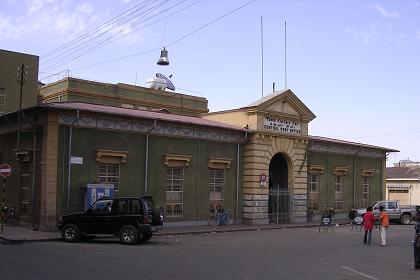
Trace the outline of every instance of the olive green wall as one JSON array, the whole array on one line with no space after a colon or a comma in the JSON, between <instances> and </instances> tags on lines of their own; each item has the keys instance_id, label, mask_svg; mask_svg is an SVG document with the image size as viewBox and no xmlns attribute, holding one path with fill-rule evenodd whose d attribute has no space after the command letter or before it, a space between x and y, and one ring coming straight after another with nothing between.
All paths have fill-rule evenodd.
<instances>
[{"instance_id":1,"label":"olive green wall","mask_svg":"<svg viewBox=\"0 0 420 280\"><path fill-rule=\"evenodd\" d=\"M28 187L28 199L29 203L28 208L28 212L23 216L20 210L20 200L22 195L20 185L22 180L21 175L22 170L21 166L21 162L17 161L15 153L17 133L2 134L0 137L0 164L7 163L12 167L12 173L3 182L3 177L0 177L0 207L3 197L2 188L5 181L5 203L7 206L15 208L15 219L18 220L21 225L35 225L39 224L40 218L40 214L39 210L40 204L40 174L42 166L41 158L42 136L42 129L39 128L35 135L35 152L34 149L34 132L28 132L22 133L22 149L29 152L28 171L29 171L25 177ZM35 171L35 177L33 175Z\"/></svg>"},{"instance_id":2,"label":"olive green wall","mask_svg":"<svg viewBox=\"0 0 420 280\"><path fill-rule=\"evenodd\" d=\"M10 133L5 135L1 135L0 140L0 152L1 154L0 159L2 164L5 163L9 164L12 168L12 174L6 178L5 183L5 187L6 191L5 196L5 202L8 206L12 207L19 208L19 192L18 192L20 168L16 159L14 151L16 147L16 133ZM3 188L3 177L0 177L0 187ZM2 202L3 194L0 188L0 203Z\"/></svg>"},{"instance_id":3,"label":"olive green wall","mask_svg":"<svg viewBox=\"0 0 420 280\"><path fill-rule=\"evenodd\" d=\"M22 108L34 107L37 103L38 85L38 75L39 57L37 56L26 54L3 50L0 50L0 88L5 88L6 93L5 102L5 110L3 110L3 100L0 100L0 113L16 112L19 108L20 92L20 87L17 81L18 68L23 64L28 66L26 78L22 88Z\"/></svg>"},{"instance_id":4,"label":"olive green wall","mask_svg":"<svg viewBox=\"0 0 420 280\"><path fill-rule=\"evenodd\" d=\"M348 210L353 207L353 189L355 186L355 207L363 207L363 184L362 169L373 169L374 173L370 181L370 187L369 200L372 201L383 199L382 188L382 171L382 159L363 157L355 157L346 155L327 153L321 153L312 151L308 153L308 165L320 165L324 167L323 173L320 176L319 207L319 211L322 211L326 207L333 207L334 205L335 180L334 171L336 167L348 167L347 175L343 176L343 212L348 213Z\"/></svg>"},{"instance_id":5,"label":"olive green wall","mask_svg":"<svg viewBox=\"0 0 420 280\"><path fill-rule=\"evenodd\" d=\"M57 203L57 214L83 210L83 187L98 180L98 166L95 155L96 150L126 151L128 154L126 163L120 164L120 174L119 195L143 195L145 180L145 160L146 134L128 133L119 131L99 130L80 128L73 128L72 137L72 156L83 157L83 165L72 164L71 172L70 209L66 209L67 187L67 167L69 135L70 128L61 126L59 134L59 156ZM192 156L190 165L184 168L184 187L183 192L184 216L180 218L168 218L168 222L187 221L193 221L207 219L209 212L209 169L207 162L209 157L232 159L232 163L225 173L225 207L235 213L236 198L237 144L233 143L221 143L203 140L172 137L166 137L149 134L149 161L148 194L154 197L156 205L165 205L165 188L166 168L164 164L164 154L171 154ZM240 192L238 197L242 197Z\"/></svg>"}]
</instances>

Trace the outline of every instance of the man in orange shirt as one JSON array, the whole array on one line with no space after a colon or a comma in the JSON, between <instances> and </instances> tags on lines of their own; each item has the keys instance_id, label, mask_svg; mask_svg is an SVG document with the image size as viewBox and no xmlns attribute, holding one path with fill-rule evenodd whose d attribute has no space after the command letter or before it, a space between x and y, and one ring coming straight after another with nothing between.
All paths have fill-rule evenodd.
<instances>
[{"instance_id":1,"label":"man in orange shirt","mask_svg":"<svg viewBox=\"0 0 420 280\"><path fill-rule=\"evenodd\" d=\"M381 228L380 226L380 230L381 236L382 246L386 246L386 233L389 226L389 217L387 213L382 205L380 205L379 208L380 213L379 217Z\"/></svg>"}]
</instances>

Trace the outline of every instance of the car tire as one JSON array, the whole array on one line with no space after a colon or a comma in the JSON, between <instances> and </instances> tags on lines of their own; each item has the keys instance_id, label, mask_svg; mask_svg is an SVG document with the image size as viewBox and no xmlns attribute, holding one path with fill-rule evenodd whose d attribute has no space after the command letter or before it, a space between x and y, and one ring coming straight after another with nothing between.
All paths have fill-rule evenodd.
<instances>
[{"instance_id":1,"label":"car tire","mask_svg":"<svg viewBox=\"0 0 420 280\"><path fill-rule=\"evenodd\" d=\"M408 215L402 215L400 221L401 224L405 225L409 225L411 222L411 217Z\"/></svg>"},{"instance_id":2,"label":"car tire","mask_svg":"<svg viewBox=\"0 0 420 280\"><path fill-rule=\"evenodd\" d=\"M139 232L137 228L135 226L131 225L126 225L122 227L119 233L119 237L121 242L124 244L128 245L137 244L139 241Z\"/></svg>"},{"instance_id":3,"label":"car tire","mask_svg":"<svg viewBox=\"0 0 420 280\"><path fill-rule=\"evenodd\" d=\"M80 230L77 225L73 224L67 224L63 227L62 232L62 238L67 242L74 243L72 242L77 242L80 238L81 235Z\"/></svg>"},{"instance_id":4,"label":"car tire","mask_svg":"<svg viewBox=\"0 0 420 280\"><path fill-rule=\"evenodd\" d=\"M144 242L145 242L149 241L152 237L152 233L150 231L149 233L145 233L142 235L142 239L139 241Z\"/></svg>"}]
</instances>

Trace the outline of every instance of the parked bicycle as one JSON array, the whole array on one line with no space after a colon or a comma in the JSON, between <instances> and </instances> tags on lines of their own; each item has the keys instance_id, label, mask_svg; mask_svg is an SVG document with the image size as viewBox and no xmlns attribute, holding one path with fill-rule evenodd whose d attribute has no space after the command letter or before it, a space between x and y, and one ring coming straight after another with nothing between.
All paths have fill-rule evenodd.
<instances>
[{"instance_id":1,"label":"parked bicycle","mask_svg":"<svg viewBox=\"0 0 420 280\"><path fill-rule=\"evenodd\" d=\"M335 217L335 213L334 209L330 208L325 210L321 218L321 222L319 226L319 232L321 232L321 228L323 228L325 234L326 233L327 233L330 228L332 233L334 228L333 225L333 218Z\"/></svg>"},{"instance_id":2,"label":"parked bicycle","mask_svg":"<svg viewBox=\"0 0 420 280\"><path fill-rule=\"evenodd\" d=\"M220 210L214 209L210 214L208 218L208 224L212 226L223 225L231 225L233 221L232 215L231 214L229 210Z\"/></svg>"},{"instance_id":3,"label":"parked bicycle","mask_svg":"<svg viewBox=\"0 0 420 280\"><path fill-rule=\"evenodd\" d=\"M352 232L355 228L356 231L361 231L362 227L363 227L362 222L363 224L363 215L358 213L357 210L358 209L353 208L349 211L349 215L348 216L351 222L352 227L351 228Z\"/></svg>"}]
</instances>

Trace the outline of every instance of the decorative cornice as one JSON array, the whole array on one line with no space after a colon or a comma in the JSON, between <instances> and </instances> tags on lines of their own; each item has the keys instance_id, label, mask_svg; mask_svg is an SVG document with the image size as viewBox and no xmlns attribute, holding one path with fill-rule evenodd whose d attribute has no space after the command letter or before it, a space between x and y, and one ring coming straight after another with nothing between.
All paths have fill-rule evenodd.
<instances>
[{"instance_id":1,"label":"decorative cornice","mask_svg":"<svg viewBox=\"0 0 420 280\"><path fill-rule=\"evenodd\" d=\"M115 164L126 163L128 154L128 152L124 151L101 150L96 150L96 161L102 163L113 163Z\"/></svg>"},{"instance_id":2,"label":"decorative cornice","mask_svg":"<svg viewBox=\"0 0 420 280\"><path fill-rule=\"evenodd\" d=\"M361 174L364 177L372 177L374 175L375 171L374 169L362 169Z\"/></svg>"},{"instance_id":3,"label":"decorative cornice","mask_svg":"<svg viewBox=\"0 0 420 280\"><path fill-rule=\"evenodd\" d=\"M311 152L333 153L336 154L343 154L351 156L363 157L384 158L383 152L367 148L356 147L348 145L340 144L327 143L321 142L310 141L309 150Z\"/></svg>"},{"instance_id":4,"label":"decorative cornice","mask_svg":"<svg viewBox=\"0 0 420 280\"><path fill-rule=\"evenodd\" d=\"M232 161L232 159L222 158L208 158L208 166L209 168L218 169L229 169L231 165Z\"/></svg>"},{"instance_id":5,"label":"decorative cornice","mask_svg":"<svg viewBox=\"0 0 420 280\"><path fill-rule=\"evenodd\" d=\"M314 174L323 174L325 167L322 165L309 165L308 169L309 173Z\"/></svg>"},{"instance_id":6,"label":"decorative cornice","mask_svg":"<svg viewBox=\"0 0 420 280\"><path fill-rule=\"evenodd\" d=\"M67 113L60 113L59 123L65 125L72 125L75 127L86 127L100 129L107 129L133 132L148 133L155 135L162 135L180 137L203 139L211 141L217 141L238 143L242 143L244 137L242 133L238 133L221 129L214 129L203 126L188 126L188 124L178 123L161 123L157 122L156 125L153 120L139 120L127 119L119 117L112 118L101 115L87 114L80 114L79 119L77 119L75 114Z\"/></svg>"},{"instance_id":7,"label":"decorative cornice","mask_svg":"<svg viewBox=\"0 0 420 280\"><path fill-rule=\"evenodd\" d=\"M165 154L164 156L163 154L164 165L170 167L187 167L191 164L190 163L192 156L183 155L179 155Z\"/></svg>"},{"instance_id":8,"label":"decorative cornice","mask_svg":"<svg viewBox=\"0 0 420 280\"><path fill-rule=\"evenodd\" d=\"M346 167L335 167L334 171L334 175L342 176L346 176L348 172L348 169L350 168Z\"/></svg>"}]
</instances>

